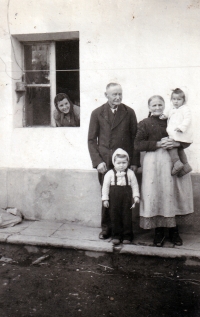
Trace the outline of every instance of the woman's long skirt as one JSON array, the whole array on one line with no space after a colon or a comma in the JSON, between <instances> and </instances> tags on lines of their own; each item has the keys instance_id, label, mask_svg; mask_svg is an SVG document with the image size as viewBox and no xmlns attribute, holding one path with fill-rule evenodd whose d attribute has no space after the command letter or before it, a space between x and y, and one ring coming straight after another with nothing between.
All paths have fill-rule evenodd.
<instances>
[{"instance_id":1,"label":"woman's long skirt","mask_svg":"<svg viewBox=\"0 0 200 317\"><path fill-rule=\"evenodd\" d=\"M171 176L172 162L167 150L159 149L158 150L146 153L144 157L143 166L143 171L141 192L140 215L140 226L145 229L149 229L159 227L176 227L176 216L184 216L193 213L193 197L191 179L190 174L186 174L184 177Z\"/></svg>"}]
</instances>

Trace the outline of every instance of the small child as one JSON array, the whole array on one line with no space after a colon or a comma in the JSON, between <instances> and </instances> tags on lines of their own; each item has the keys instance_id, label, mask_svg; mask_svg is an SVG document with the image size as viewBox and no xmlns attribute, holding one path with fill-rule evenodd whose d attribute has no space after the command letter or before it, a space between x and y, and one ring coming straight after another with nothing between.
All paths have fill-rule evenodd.
<instances>
[{"instance_id":1,"label":"small child","mask_svg":"<svg viewBox=\"0 0 200 317\"><path fill-rule=\"evenodd\" d=\"M168 150L173 164L173 166L171 174L181 177L188 173L192 171L192 169L187 160L187 157L183 149L186 148L193 142L192 137L192 125L191 120L192 122L191 114L190 110L186 103L187 103L187 97L185 92L179 88L174 89L172 92L171 97L171 101L173 106L170 110L168 116L162 114L159 119L164 119L168 118L167 130L169 137L176 141L180 142L181 146L179 148L175 148Z\"/></svg>"},{"instance_id":2,"label":"small child","mask_svg":"<svg viewBox=\"0 0 200 317\"><path fill-rule=\"evenodd\" d=\"M112 233L112 241L114 245L118 245L122 239L123 243L127 244L131 243L133 237L132 228L132 208L134 208L136 203L139 203L140 199L139 189L136 177L132 170L128 169L129 161L129 156L127 152L119 148L113 153L112 159L114 168L106 173L104 179L102 190L102 199L104 207L109 209L111 221ZM132 206L132 196L134 200L134 204Z\"/></svg>"}]
</instances>

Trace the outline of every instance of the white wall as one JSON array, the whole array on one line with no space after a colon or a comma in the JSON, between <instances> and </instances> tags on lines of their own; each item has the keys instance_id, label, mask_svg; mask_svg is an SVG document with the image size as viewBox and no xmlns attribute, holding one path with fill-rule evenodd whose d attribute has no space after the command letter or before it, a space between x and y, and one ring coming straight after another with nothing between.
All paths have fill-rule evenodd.
<instances>
[{"instance_id":1,"label":"white wall","mask_svg":"<svg viewBox=\"0 0 200 317\"><path fill-rule=\"evenodd\" d=\"M0 166L5 167L49 168L92 169L87 147L87 136L89 120L91 111L105 102L104 93L106 84L113 80L122 84L124 96L122 101L135 109L139 121L148 115L147 102L148 98L155 94L161 94L169 105L170 89L187 85L189 93L189 104L192 110L195 133L194 142L187 151L194 172L200 172L200 131L199 127L200 111L200 86L199 82L200 74L200 0L67 0L9 0L9 21L7 21L7 0L1 0L0 38L0 69L1 73L0 86L1 107L0 118L0 143L1 147ZM14 114L22 108L22 103L16 104L15 84L9 76L16 78L22 75L14 59L8 29L9 24L11 34L46 33L80 31L80 77L81 99L81 128L15 128L17 122L13 122ZM16 58L20 59L19 50L16 46Z\"/></svg>"}]
</instances>

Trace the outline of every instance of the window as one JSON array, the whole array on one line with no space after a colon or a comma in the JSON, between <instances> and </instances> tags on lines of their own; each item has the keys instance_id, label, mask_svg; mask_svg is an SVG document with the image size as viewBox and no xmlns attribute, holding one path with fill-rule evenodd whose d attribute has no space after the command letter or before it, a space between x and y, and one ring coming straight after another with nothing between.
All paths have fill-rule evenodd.
<instances>
[{"instance_id":1,"label":"window","mask_svg":"<svg viewBox=\"0 0 200 317\"><path fill-rule=\"evenodd\" d=\"M54 101L56 94L61 93L66 93L75 105L80 106L79 79L79 38L75 39L52 41L45 41L23 42L24 55L24 61L23 66L25 85L26 83L25 104L23 112L23 126L27 127L42 126L55 126L55 122L53 114L54 110L55 110Z\"/></svg>"}]
</instances>

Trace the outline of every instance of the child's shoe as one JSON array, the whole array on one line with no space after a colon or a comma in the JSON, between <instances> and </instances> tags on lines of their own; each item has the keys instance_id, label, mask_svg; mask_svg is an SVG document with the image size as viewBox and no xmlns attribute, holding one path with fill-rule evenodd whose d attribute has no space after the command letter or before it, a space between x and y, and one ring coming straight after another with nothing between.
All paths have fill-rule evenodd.
<instances>
[{"instance_id":1,"label":"child's shoe","mask_svg":"<svg viewBox=\"0 0 200 317\"><path fill-rule=\"evenodd\" d=\"M131 244L131 241L126 239L124 239L123 242L123 244Z\"/></svg>"},{"instance_id":2,"label":"child's shoe","mask_svg":"<svg viewBox=\"0 0 200 317\"><path fill-rule=\"evenodd\" d=\"M120 240L115 238L113 239L112 240L113 245L119 245L120 244Z\"/></svg>"},{"instance_id":3,"label":"child's shoe","mask_svg":"<svg viewBox=\"0 0 200 317\"><path fill-rule=\"evenodd\" d=\"M179 177L181 177L187 174L192 171L192 169L190 165L188 164L190 163L185 163L183 167L177 175Z\"/></svg>"},{"instance_id":4,"label":"child's shoe","mask_svg":"<svg viewBox=\"0 0 200 317\"><path fill-rule=\"evenodd\" d=\"M170 242L174 244L175 245L180 246L184 243L183 242L180 236L179 235L178 226L170 228L169 229L169 236Z\"/></svg>"},{"instance_id":5,"label":"child's shoe","mask_svg":"<svg viewBox=\"0 0 200 317\"><path fill-rule=\"evenodd\" d=\"M175 162L172 169L171 175L173 176L177 174L183 169L184 165L180 160L179 160Z\"/></svg>"},{"instance_id":6,"label":"child's shoe","mask_svg":"<svg viewBox=\"0 0 200 317\"><path fill-rule=\"evenodd\" d=\"M154 241L153 241L155 246L160 247L162 247L164 243L165 237L164 232L164 228L162 227L157 227L159 228L155 228L155 232Z\"/></svg>"}]
</instances>

